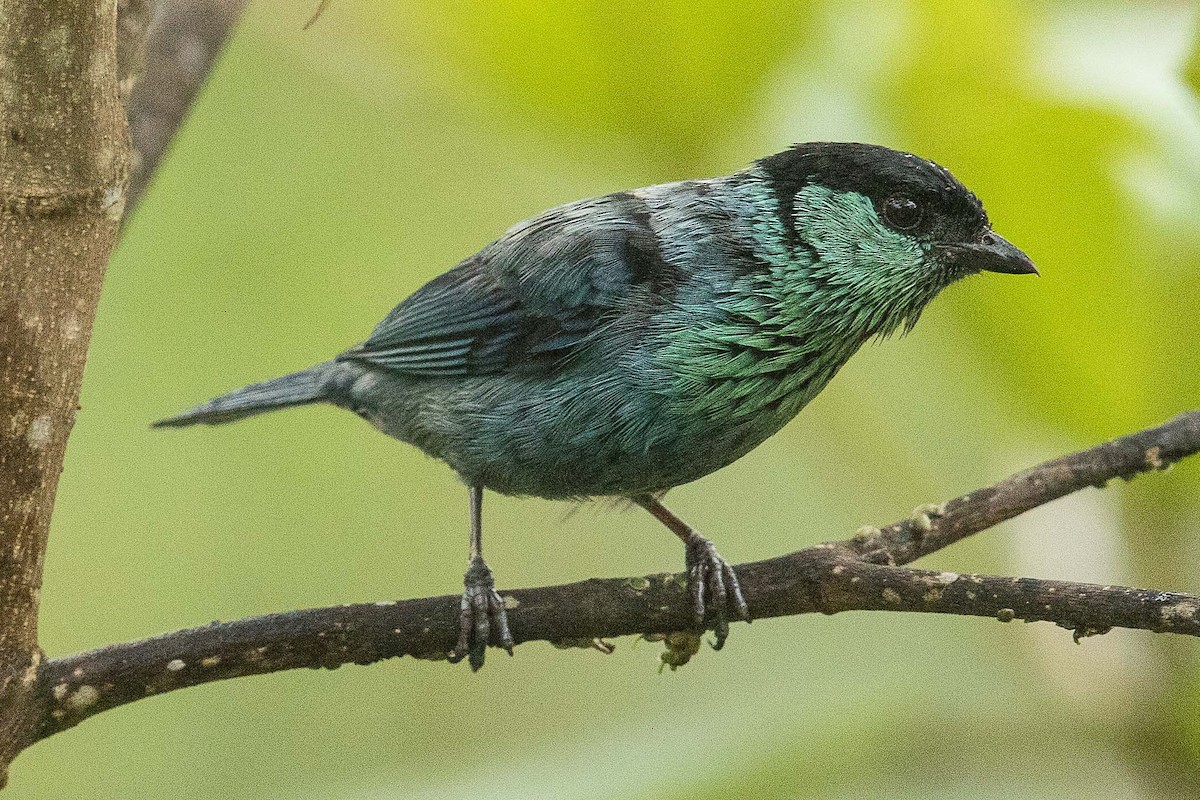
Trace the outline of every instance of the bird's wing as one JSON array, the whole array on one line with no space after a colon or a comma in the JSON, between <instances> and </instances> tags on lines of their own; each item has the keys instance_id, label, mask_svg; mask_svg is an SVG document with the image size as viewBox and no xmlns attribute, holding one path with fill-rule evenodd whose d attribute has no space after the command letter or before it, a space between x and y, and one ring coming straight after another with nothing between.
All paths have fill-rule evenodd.
<instances>
[{"instance_id":1,"label":"bird's wing","mask_svg":"<svg viewBox=\"0 0 1200 800\"><path fill-rule=\"evenodd\" d=\"M613 195L557 208L514 227L505 236L409 296L380 323L368 341L340 357L365 362L403 374L437 377L480 375L513 369L550 371L560 365L622 311L635 283L659 280L672 269L663 262L643 204L629 195Z\"/></svg>"}]
</instances>

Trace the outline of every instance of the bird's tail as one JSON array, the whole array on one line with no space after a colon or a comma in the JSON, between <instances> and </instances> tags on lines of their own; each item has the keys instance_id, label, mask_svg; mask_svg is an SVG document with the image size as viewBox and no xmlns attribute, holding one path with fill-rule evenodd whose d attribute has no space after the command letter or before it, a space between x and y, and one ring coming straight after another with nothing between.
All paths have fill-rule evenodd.
<instances>
[{"instance_id":1,"label":"bird's tail","mask_svg":"<svg viewBox=\"0 0 1200 800\"><path fill-rule=\"evenodd\" d=\"M327 363L306 370L290 374L268 381L245 386L190 410L152 423L151 427L181 427L196 424L221 424L281 408L317 402L327 398L323 379Z\"/></svg>"}]
</instances>

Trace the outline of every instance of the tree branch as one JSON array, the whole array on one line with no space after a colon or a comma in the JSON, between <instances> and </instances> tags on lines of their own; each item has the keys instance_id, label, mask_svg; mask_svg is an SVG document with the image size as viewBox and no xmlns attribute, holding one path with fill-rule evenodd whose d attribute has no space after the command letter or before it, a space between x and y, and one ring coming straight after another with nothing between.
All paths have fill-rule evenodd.
<instances>
[{"instance_id":1,"label":"tree branch","mask_svg":"<svg viewBox=\"0 0 1200 800\"><path fill-rule=\"evenodd\" d=\"M135 82L127 108L133 147L133 158L128 195L126 220L143 194L175 135L185 120L195 98L223 49L246 4L246 0L161 0L145 39L143 77ZM145 0L129 0L130 11L144 11L148 4ZM138 56L129 53L122 61L134 61Z\"/></svg>"},{"instance_id":2,"label":"tree branch","mask_svg":"<svg viewBox=\"0 0 1200 800\"><path fill-rule=\"evenodd\" d=\"M1055 622L1074 631L1077 638L1121 627L1200 636L1200 597L1139 589L1045 580L926 571L899 566L1073 491L1168 466L1200 450L1200 411L1192 411L1165 424L1039 465L940 506L919 507L910 517L881 529L865 528L853 539L822 544L780 557L735 567L755 619L816 612L829 614L851 610L891 610ZM346 663L366 664L401 655L440 660L456 644L458 595L402 601L358 604L281 613L195 628L141 641L115 645L47 662L39 670L39 692L47 705L40 736L52 735L100 712L151 695L217 680L298 668L333 668ZM566 585L503 592L516 642L540 640L583 646L597 638L636 634L659 634L688 629L691 611L683 574L665 574L643 577L588 580Z\"/></svg>"}]
</instances>

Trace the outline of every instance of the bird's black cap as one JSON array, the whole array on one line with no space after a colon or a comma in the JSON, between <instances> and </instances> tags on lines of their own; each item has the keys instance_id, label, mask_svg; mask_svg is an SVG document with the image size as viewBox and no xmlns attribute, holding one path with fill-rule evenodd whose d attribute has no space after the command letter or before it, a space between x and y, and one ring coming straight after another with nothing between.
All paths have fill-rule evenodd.
<instances>
[{"instance_id":1,"label":"bird's black cap","mask_svg":"<svg viewBox=\"0 0 1200 800\"><path fill-rule=\"evenodd\" d=\"M785 151L759 160L757 164L771 183L779 200L780 215L788 232L793 229L795 196L803 187L816 184L837 191L853 191L870 198L878 207L889 198L901 195L920 203L933 211L929 218L937 227L932 231L938 239L949 233L951 238L968 238L980 235L989 225L987 216L979 199L944 167L915 155L876 145L853 143L816 142L798 144Z\"/></svg>"}]
</instances>

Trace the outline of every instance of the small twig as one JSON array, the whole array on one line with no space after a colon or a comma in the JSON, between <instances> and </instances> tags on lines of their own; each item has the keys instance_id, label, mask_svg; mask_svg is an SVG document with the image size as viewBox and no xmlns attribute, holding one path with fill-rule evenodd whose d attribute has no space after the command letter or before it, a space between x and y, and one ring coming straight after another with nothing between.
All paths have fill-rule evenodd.
<instances>
[{"instance_id":1,"label":"small twig","mask_svg":"<svg viewBox=\"0 0 1200 800\"><path fill-rule=\"evenodd\" d=\"M303 30L308 30L313 26L322 15L329 5L331 0L319 0L318 4L310 17L303 26Z\"/></svg>"},{"instance_id":2,"label":"small twig","mask_svg":"<svg viewBox=\"0 0 1200 800\"><path fill-rule=\"evenodd\" d=\"M1200 636L1200 597L1124 587L919 570L899 566L1073 491L1154 470L1200 451L1200 412L1189 412L1165 424L1042 464L940 506L920 507L908 518L881 529L867 529L851 540L828 543L736 568L754 618L854 610L886 610L983 616L1001 620L1052 621L1073 631L1077 639L1120 627ZM333 668L346 663L366 664L402 655L441 660L456 642L459 596L449 596L304 610L220 623L47 661L39 670L39 690L47 705L42 737L72 726L97 713L150 695L218 680L296 668ZM691 614L683 574L664 574L644 577L588 580L572 584L504 592L515 641L579 642L631 634L660 634L688 628Z\"/></svg>"}]
</instances>

